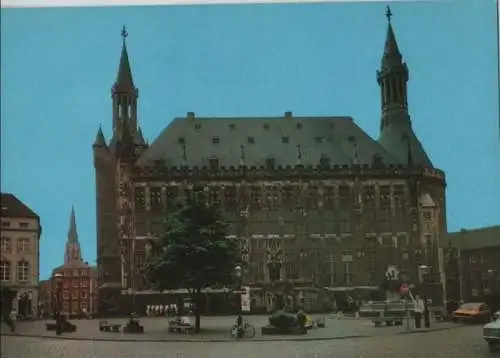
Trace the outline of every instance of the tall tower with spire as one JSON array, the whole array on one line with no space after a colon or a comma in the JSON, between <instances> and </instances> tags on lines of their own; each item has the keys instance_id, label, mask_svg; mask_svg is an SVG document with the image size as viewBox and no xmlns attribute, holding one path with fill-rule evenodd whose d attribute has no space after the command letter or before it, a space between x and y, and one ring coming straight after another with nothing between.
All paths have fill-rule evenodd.
<instances>
[{"instance_id":1,"label":"tall tower with spire","mask_svg":"<svg viewBox=\"0 0 500 358\"><path fill-rule=\"evenodd\" d=\"M377 72L377 81L381 90L381 111L380 136L378 142L388 151L399 159L401 163L412 166L432 167L432 163L424 150L422 145L413 131L412 124L408 108L408 90L407 83L409 79L409 71L397 44L395 33L392 24L392 13L389 5L386 12L387 22L387 29L385 43L380 68Z\"/></svg>"},{"instance_id":2,"label":"tall tower with spire","mask_svg":"<svg viewBox=\"0 0 500 358\"><path fill-rule=\"evenodd\" d=\"M68 263L72 261L82 261L81 250L77 232L76 219L74 207L72 207L70 217L70 221L65 251L65 255L64 262Z\"/></svg>"},{"instance_id":3,"label":"tall tower with spire","mask_svg":"<svg viewBox=\"0 0 500 358\"><path fill-rule=\"evenodd\" d=\"M122 215L120 205L123 193L121 178L130 176L136 159L148 146L144 139L138 120L138 106L139 90L134 84L127 46L128 32L124 26L121 32L121 52L116 79L111 88L112 110L112 138L107 142L101 125L98 129L93 145L94 163L96 178L96 225L99 298L102 305L101 310L105 310L118 304L116 300L122 287L122 266L120 236L120 229L117 223Z\"/></svg>"},{"instance_id":4,"label":"tall tower with spire","mask_svg":"<svg viewBox=\"0 0 500 358\"><path fill-rule=\"evenodd\" d=\"M139 89L135 87L132 74L128 53L126 40L128 33L124 25L121 33L122 39L122 47L117 76L111 90L113 120L112 118L113 134L113 143L119 141L123 130L129 130L131 136L135 145L141 146L145 144L141 129L138 125L137 116ZM125 124L128 128L124 128Z\"/></svg>"}]
</instances>

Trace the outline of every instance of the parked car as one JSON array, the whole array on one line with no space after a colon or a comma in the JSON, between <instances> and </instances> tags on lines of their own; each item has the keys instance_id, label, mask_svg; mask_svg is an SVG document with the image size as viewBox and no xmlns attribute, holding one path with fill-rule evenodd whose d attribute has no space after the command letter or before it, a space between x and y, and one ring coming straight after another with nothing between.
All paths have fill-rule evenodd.
<instances>
[{"instance_id":1,"label":"parked car","mask_svg":"<svg viewBox=\"0 0 500 358\"><path fill-rule=\"evenodd\" d=\"M469 302L461 305L458 309L453 312L453 322L476 323L485 323L490 321L491 317L491 311L487 305L482 302Z\"/></svg>"},{"instance_id":2,"label":"parked car","mask_svg":"<svg viewBox=\"0 0 500 358\"><path fill-rule=\"evenodd\" d=\"M500 311L497 311L493 316L493 321L487 324L483 328L483 339L487 342L489 347L492 352L495 348L500 347Z\"/></svg>"}]
</instances>

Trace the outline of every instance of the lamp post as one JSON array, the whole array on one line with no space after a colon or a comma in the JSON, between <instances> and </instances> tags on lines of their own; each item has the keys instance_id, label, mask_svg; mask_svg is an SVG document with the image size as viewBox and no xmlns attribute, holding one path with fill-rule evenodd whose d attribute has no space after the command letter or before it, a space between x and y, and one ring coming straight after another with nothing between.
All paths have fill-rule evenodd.
<instances>
[{"instance_id":1,"label":"lamp post","mask_svg":"<svg viewBox=\"0 0 500 358\"><path fill-rule=\"evenodd\" d=\"M57 273L54 275L56 287L55 298L56 308L55 306L56 312L56 335L61 335L63 331L62 322L62 279L63 275L61 273Z\"/></svg>"},{"instance_id":2,"label":"lamp post","mask_svg":"<svg viewBox=\"0 0 500 358\"><path fill-rule=\"evenodd\" d=\"M240 265L236 265L235 268L235 275L237 279L238 291L239 292L237 296L238 300L237 304L237 308L238 314L241 314L242 310L241 305L241 300L242 280L242 268Z\"/></svg>"}]
</instances>

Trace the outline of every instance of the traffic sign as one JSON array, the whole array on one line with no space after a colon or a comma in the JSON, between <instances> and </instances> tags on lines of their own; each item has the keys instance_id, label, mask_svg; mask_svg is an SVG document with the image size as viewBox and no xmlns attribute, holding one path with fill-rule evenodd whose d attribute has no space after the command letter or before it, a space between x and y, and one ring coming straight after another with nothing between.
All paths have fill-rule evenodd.
<instances>
[{"instance_id":1,"label":"traffic sign","mask_svg":"<svg viewBox=\"0 0 500 358\"><path fill-rule=\"evenodd\" d=\"M400 292L405 295L409 293L410 288L408 284L404 283L403 283L400 288Z\"/></svg>"}]
</instances>

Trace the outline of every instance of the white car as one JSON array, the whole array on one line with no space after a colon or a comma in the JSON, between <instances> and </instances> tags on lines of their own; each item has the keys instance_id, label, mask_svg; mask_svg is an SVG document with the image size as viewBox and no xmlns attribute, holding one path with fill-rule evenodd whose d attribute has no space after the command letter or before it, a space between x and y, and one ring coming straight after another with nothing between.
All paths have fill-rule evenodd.
<instances>
[{"instance_id":1,"label":"white car","mask_svg":"<svg viewBox=\"0 0 500 358\"><path fill-rule=\"evenodd\" d=\"M493 316L493 321L485 325L483 329L483 339L487 342L490 349L492 352L496 347L500 347L500 311L497 311Z\"/></svg>"}]
</instances>

